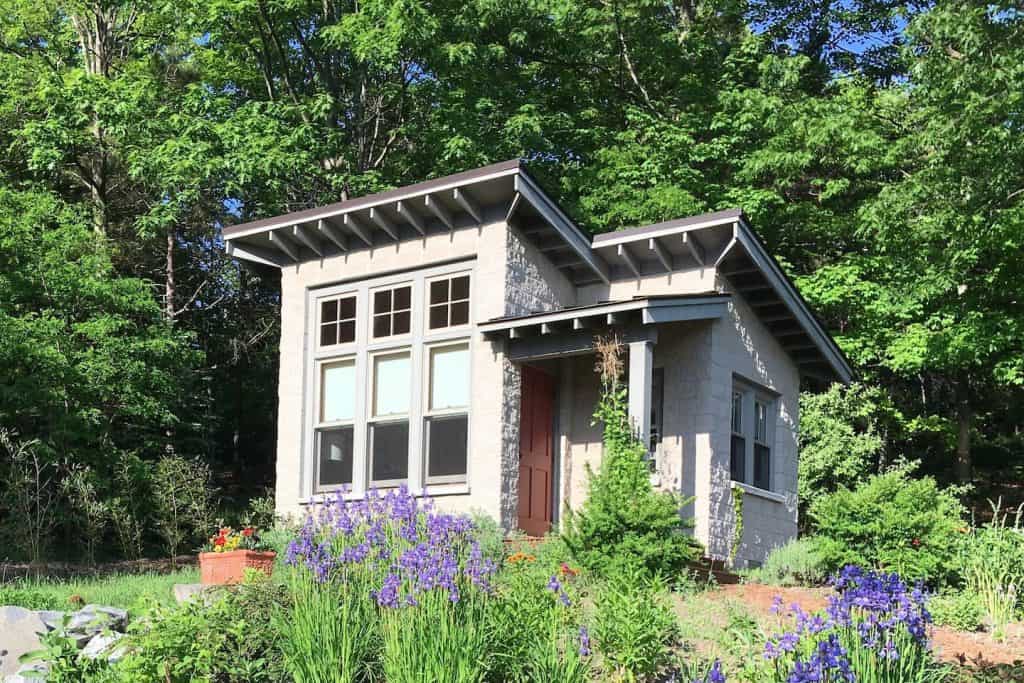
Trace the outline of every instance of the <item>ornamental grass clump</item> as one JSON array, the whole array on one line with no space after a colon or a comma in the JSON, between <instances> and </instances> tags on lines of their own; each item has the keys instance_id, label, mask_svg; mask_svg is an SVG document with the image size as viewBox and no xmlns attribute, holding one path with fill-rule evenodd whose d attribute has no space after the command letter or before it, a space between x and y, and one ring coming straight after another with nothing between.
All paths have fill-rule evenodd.
<instances>
[{"instance_id":1,"label":"ornamental grass clump","mask_svg":"<svg viewBox=\"0 0 1024 683\"><path fill-rule=\"evenodd\" d=\"M485 668L486 642L484 608L495 565L484 557L472 534L473 525L470 519L437 511L431 502L422 503L404 487L382 495L372 489L362 501L347 501L340 492L310 515L286 551L285 561L291 568L293 602L290 611L279 618L287 664L298 682L357 681L379 667L389 682L445 680L457 683L481 680Z\"/></svg>"},{"instance_id":2,"label":"ornamental grass clump","mask_svg":"<svg viewBox=\"0 0 1024 683\"><path fill-rule=\"evenodd\" d=\"M1006 625L1014 619L1017 605L1024 601L1024 527L1022 523L1023 505L1018 508L1014 516L1001 512L999 504L995 503L993 507L993 519L988 525L968 530L960 555L960 568L967 593L976 597L984 613L987 627L991 630L997 639L1001 639Z\"/></svg>"},{"instance_id":3,"label":"ornamental grass clump","mask_svg":"<svg viewBox=\"0 0 1024 683\"><path fill-rule=\"evenodd\" d=\"M794 604L788 610L794 621L794 628L769 638L763 653L768 665L768 680L789 683L836 683L841 681L869 683L920 683L941 680L943 671L932 656L928 639L928 630L931 618L926 608L926 595L920 585L910 589L897 575L865 571L855 566L847 566L832 581L835 590L824 613L808 614ZM781 600L777 599L775 610L781 610Z\"/></svg>"}]
</instances>

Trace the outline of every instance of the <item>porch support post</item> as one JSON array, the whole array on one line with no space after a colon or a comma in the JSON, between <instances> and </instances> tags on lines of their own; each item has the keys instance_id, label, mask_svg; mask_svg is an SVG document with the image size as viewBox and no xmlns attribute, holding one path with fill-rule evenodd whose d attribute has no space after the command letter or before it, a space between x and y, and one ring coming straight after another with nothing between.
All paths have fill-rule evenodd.
<instances>
[{"instance_id":1,"label":"porch support post","mask_svg":"<svg viewBox=\"0 0 1024 683\"><path fill-rule=\"evenodd\" d=\"M629 419L634 431L644 445L645 449L649 449L650 439L651 401L653 366L653 354L654 342L649 340L629 342L628 411Z\"/></svg>"}]
</instances>

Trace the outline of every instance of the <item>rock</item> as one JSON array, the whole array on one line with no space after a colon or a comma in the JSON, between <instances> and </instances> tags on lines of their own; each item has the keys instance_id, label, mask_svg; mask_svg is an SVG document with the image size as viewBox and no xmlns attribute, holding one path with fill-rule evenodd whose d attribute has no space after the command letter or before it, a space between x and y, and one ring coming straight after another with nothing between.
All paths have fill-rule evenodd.
<instances>
[{"instance_id":1,"label":"rock","mask_svg":"<svg viewBox=\"0 0 1024 683\"><path fill-rule=\"evenodd\" d=\"M204 604L209 604L210 600L210 594L219 588L217 586L200 584L174 584L173 589L173 594L177 603L181 604L192 600L198 597L203 600Z\"/></svg>"},{"instance_id":2,"label":"rock","mask_svg":"<svg viewBox=\"0 0 1024 683\"><path fill-rule=\"evenodd\" d=\"M55 611L45 610L37 612L39 617L49 631L56 630L63 627L63 623L66 613L62 611Z\"/></svg>"},{"instance_id":3,"label":"rock","mask_svg":"<svg viewBox=\"0 0 1024 683\"><path fill-rule=\"evenodd\" d=\"M17 606L0 607L0 676L11 675L16 673L21 665L18 660L24 654L41 648L40 634L46 633L48 629L46 625L36 612Z\"/></svg>"},{"instance_id":4,"label":"rock","mask_svg":"<svg viewBox=\"0 0 1024 683\"><path fill-rule=\"evenodd\" d=\"M107 630L119 631L124 629L127 623L127 612L121 609L92 605L88 605L71 615L66 628L68 635L77 638L80 648L95 635Z\"/></svg>"},{"instance_id":5,"label":"rock","mask_svg":"<svg viewBox=\"0 0 1024 683\"><path fill-rule=\"evenodd\" d=\"M102 656L107 656L111 661L115 661L115 646L125 635L117 632L101 633L93 637L80 652L80 656L92 659Z\"/></svg>"},{"instance_id":6,"label":"rock","mask_svg":"<svg viewBox=\"0 0 1024 683\"><path fill-rule=\"evenodd\" d=\"M45 662L34 662L20 666L15 673L14 673L3 678L4 683L40 683L45 680L50 670L50 665Z\"/></svg>"}]
</instances>

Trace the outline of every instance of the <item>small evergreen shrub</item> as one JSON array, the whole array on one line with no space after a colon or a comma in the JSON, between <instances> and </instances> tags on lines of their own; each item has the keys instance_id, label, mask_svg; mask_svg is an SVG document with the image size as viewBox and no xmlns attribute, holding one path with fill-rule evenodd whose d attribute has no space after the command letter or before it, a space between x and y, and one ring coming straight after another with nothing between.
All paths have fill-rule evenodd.
<instances>
[{"instance_id":1,"label":"small evergreen shrub","mask_svg":"<svg viewBox=\"0 0 1024 683\"><path fill-rule=\"evenodd\" d=\"M980 627L985 614L977 595L968 591L952 591L933 596L928 603L928 608L933 620L936 625L949 627L962 631L977 631Z\"/></svg>"},{"instance_id":2,"label":"small evergreen shrub","mask_svg":"<svg viewBox=\"0 0 1024 683\"><path fill-rule=\"evenodd\" d=\"M622 366L620 345L615 338L601 341L598 345L602 392L594 418L603 425L603 454L599 471L595 474L588 467L589 489L587 500L579 511L567 511L564 540L576 558L585 567L604 573L621 564L636 564L651 574L675 575L681 571L686 563L700 556L700 546L687 531L692 522L682 520L680 512L685 502L677 493L654 491L645 459L646 449L635 435L628 418L626 389L621 383Z\"/></svg>"},{"instance_id":3,"label":"small evergreen shrub","mask_svg":"<svg viewBox=\"0 0 1024 683\"><path fill-rule=\"evenodd\" d=\"M750 579L759 583L783 586L822 585L829 577L816 540L813 536L793 539L770 552L762 566L750 573Z\"/></svg>"},{"instance_id":4,"label":"small evergreen shrub","mask_svg":"<svg viewBox=\"0 0 1024 683\"><path fill-rule=\"evenodd\" d=\"M941 585L955 579L957 550L962 536L964 510L958 499L959 488L940 489L932 477L910 477L910 468L904 467L869 478L854 490L842 488L811 503L810 514L815 526L818 548L825 566L831 572L850 564L894 572L911 580L922 579L934 585Z\"/></svg>"}]
</instances>

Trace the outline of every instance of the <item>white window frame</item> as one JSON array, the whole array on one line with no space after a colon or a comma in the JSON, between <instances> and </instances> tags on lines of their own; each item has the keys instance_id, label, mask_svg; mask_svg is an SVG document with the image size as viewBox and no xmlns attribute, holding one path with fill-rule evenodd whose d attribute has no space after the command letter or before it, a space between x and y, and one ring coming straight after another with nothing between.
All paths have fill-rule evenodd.
<instances>
[{"instance_id":1,"label":"white window frame","mask_svg":"<svg viewBox=\"0 0 1024 683\"><path fill-rule=\"evenodd\" d=\"M413 335L414 326L416 322L416 302L417 288L412 280L406 279L369 288L367 300L369 308L367 317L365 321L368 331L367 339L379 344L395 343L410 339ZM393 329L396 310L394 306L394 291L408 286L410 290L410 324L409 331L404 333L393 333L380 337L375 337L373 332L375 319L377 315L374 303L376 294L381 292L388 291L392 292L392 307L388 314L391 329ZM403 312L407 309L398 309Z\"/></svg>"},{"instance_id":2,"label":"white window frame","mask_svg":"<svg viewBox=\"0 0 1024 683\"><path fill-rule=\"evenodd\" d=\"M374 481L372 477L373 467L373 446L371 434L375 425L381 424L403 422L407 423L407 431L411 435L413 426L411 421L415 405L413 398L415 364L411 347L400 347L371 353L369 357L366 390L366 397L368 408L366 412L365 432L366 444L364 456L367 482L369 486L379 488L392 488L404 484L408 485L411 472L409 461L412 454L411 443L407 443L407 459L406 468L407 476L403 478ZM406 412L381 415L375 415L377 389L376 382L376 364L378 359L403 356L408 359L410 376L409 381L410 398Z\"/></svg>"},{"instance_id":3,"label":"white window frame","mask_svg":"<svg viewBox=\"0 0 1024 683\"><path fill-rule=\"evenodd\" d=\"M473 276L469 273L455 273L427 278L425 282L423 303L424 307L424 335L431 335L449 331L467 330L472 324L473 282ZM438 281L451 280L468 275L470 288L468 301L470 310L467 324L459 325L449 325L431 330L429 326L431 309L430 296L431 285ZM453 301L450 297L446 303L448 307L449 321L451 316L451 308ZM461 298L453 302L462 302Z\"/></svg>"},{"instance_id":4,"label":"white window frame","mask_svg":"<svg viewBox=\"0 0 1024 683\"><path fill-rule=\"evenodd\" d=\"M326 492L350 488L356 479L355 458L355 442L356 418L358 411L358 371L355 354L341 355L327 359L314 361L315 385L314 408L314 427L312 436L313 448L313 458L312 465L314 486L317 491ZM343 427L353 427L353 482L346 484L338 484L320 485L320 442L322 434ZM356 373L356 380L353 388L356 394L354 398L356 408L352 419L326 421L322 419L323 411L322 401L324 388L323 381L323 374L326 367L347 362L351 362Z\"/></svg>"},{"instance_id":5,"label":"white window frame","mask_svg":"<svg viewBox=\"0 0 1024 683\"><path fill-rule=\"evenodd\" d=\"M751 489L772 492L776 489L775 480L776 468L774 455L776 451L774 445L779 399L779 394L771 389L734 374L732 391L730 395L729 428L730 441L728 450L731 454L731 436L736 435L744 438L744 481L740 482L733 481ZM769 454L768 490L754 485L755 464L755 442L769 447ZM738 393L741 397L741 432L735 432L732 416L732 408L733 396ZM765 407L765 437L763 441L757 438L757 406L758 402Z\"/></svg>"},{"instance_id":6,"label":"white window frame","mask_svg":"<svg viewBox=\"0 0 1024 683\"><path fill-rule=\"evenodd\" d=\"M358 396L355 409L353 448L353 481L345 495L349 498L362 498L370 485L369 425L372 421L373 356L407 351L410 356L409 459L407 485L414 494L423 494L425 485L426 461L424 419L428 404L429 347L442 343L469 344L471 374L476 351L475 326L476 295L475 280L475 258L438 266L404 271L363 280L307 289L304 385L300 500L305 503L319 500L318 496L340 487L318 487L318 447L317 430L320 420L321 364L350 357L355 357ZM428 280L470 275L470 304L469 325L427 330ZM372 334L373 316L372 299L374 291L411 285L410 333L373 339ZM355 342L327 347L319 347L320 301L352 294L356 296L357 321ZM467 472L462 482L430 483L429 494L468 493L472 478L471 447L467 447ZM466 410L469 416L469 441L472 445L473 405ZM377 488L387 488L378 481Z\"/></svg>"},{"instance_id":7,"label":"white window frame","mask_svg":"<svg viewBox=\"0 0 1024 683\"><path fill-rule=\"evenodd\" d=\"M343 348L355 344L358 339L359 333L359 326L360 304L357 293L353 290L349 290L330 296L321 297L317 300L314 312L317 321L316 330L316 334L313 341L317 348L328 349ZM355 311L356 316L354 320L355 334L354 340L350 342L337 342L333 344L324 345L320 343L321 337L321 331L324 324L322 309L322 304L334 301L339 302L340 308L340 300L354 297L356 306ZM348 321L348 318L342 319L339 311L339 318L333 323L338 329L342 320Z\"/></svg>"},{"instance_id":8,"label":"white window frame","mask_svg":"<svg viewBox=\"0 0 1024 683\"><path fill-rule=\"evenodd\" d=\"M423 479L426 485L467 483L468 479L470 444L472 389L472 345L469 339L430 343L424 346L423 354L424 381L422 421L423 425L422 457ZM429 434L428 423L432 418L465 415L467 420L466 474L430 477L428 473L429 443ZM431 355L434 350L458 347L465 347L470 363L467 392L467 405L463 407L440 409L431 409L432 378Z\"/></svg>"}]
</instances>

